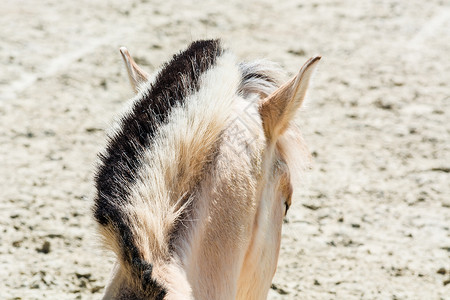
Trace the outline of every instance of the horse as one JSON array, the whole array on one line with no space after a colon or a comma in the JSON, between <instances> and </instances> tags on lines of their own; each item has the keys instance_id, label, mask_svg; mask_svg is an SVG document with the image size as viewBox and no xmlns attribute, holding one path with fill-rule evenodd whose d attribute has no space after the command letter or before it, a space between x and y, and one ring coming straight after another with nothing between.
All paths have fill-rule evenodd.
<instances>
[{"instance_id":1,"label":"horse","mask_svg":"<svg viewBox=\"0 0 450 300\"><path fill-rule=\"evenodd\" d=\"M185 50L176 54L154 74L150 75L139 67L125 48L120 49L135 94L108 134L105 149L100 152L95 181L96 192L92 210L103 244L115 253L116 261L103 299L155 299L159 300L192 299L266 299L276 269L280 246L283 219L291 203L293 188L292 179L307 163L310 156L299 130L292 121L304 101L312 74L321 56L312 57L304 64L296 76L286 81L286 75L277 64L264 60L241 62L218 40L200 40L191 43Z\"/></svg>"}]
</instances>

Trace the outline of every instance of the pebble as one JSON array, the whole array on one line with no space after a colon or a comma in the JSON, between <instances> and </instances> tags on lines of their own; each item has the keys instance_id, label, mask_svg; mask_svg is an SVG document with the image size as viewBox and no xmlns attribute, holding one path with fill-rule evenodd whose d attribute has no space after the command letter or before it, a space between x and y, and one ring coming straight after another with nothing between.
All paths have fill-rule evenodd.
<instances>
[{"instance_id":1,"label":"pebble","mask_svg":"<svg viewBox=\"0 0 450 300\"><path fill-rule=\"evenodd\" d=\"M91 275L92 277L91 273L86 273L76 272L75 274L77 278L83 278L90 279Z\"/></svg>"},{"instance_id":2,"label":"pebble","mask_svg":"<svg viewBox=\"0 0 450 300\"><path fill-rule=\"evenodd\" d=\"M288 292L282 288L280 287L279 287L273 283L271 286L271 289L277 292L278 294L283 295L289 294L289 292Z\"/></svg>"},{"instance_id":3,"label":"pebble","mask_svg":"<svg viewBox=\"0 0 450 300\"><path fill-rule=\"evenodd\" d=\"M40 253L48 254L50 251L50 242L48 241L44 241L44 242L41 248L36 248L36 251Z\"/></svg>"},{"instance_id":4,"label":"pebble","mask_svg":"<svg viewBox=\"0 0 450 300\"><path fill-rule=\"evenodd\" d=\"M100 291L103 287L104 286L95 285L97 286L92 287L91 289L91 293L96 293Z\"/></svg>"},{"instance_id":5,"label":"pebble","mask_svg":"<svg viewBox=\"0 0 450 300\"><path fill-rule=\"evenodd\" d=\"M445 275L446 273L446 269L443 267L442 267L437 270L437 274Z\"/></svg>"}]
</instances>

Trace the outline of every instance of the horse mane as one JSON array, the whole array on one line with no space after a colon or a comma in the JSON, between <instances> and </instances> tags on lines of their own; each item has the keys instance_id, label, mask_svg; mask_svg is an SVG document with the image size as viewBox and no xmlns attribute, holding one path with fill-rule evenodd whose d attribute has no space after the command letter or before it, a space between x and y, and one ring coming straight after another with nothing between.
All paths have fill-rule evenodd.
<instances>
[{"instance_id":1,"label":"horse mane","mask_svg":"<svg viewBox=\"0 0 450 300\"><path fill-rule=\"evenodd\" d=\"M196 188L217 156L222 134L226 129L232 115L235 100L257 95L261 98L268 96L281 84L283 77L279 67L267 61L259 61L238 64L232 54L223 49L219 40L203 40L194 42L184 51L177 54L164 65L152 81L141 87L140 93L133 99L129 110L118 120L114 130L109 135L105 150L100 153L95 182L97 192L94 201L93 213L106 246L115 252L121 265L130 275L135 284L148 297L162 299L167 292L164 286L152 277L153 265L169 261L173 252L172 243L180 234L180 226L195 198Z\"/></svg>"}]
</instances>

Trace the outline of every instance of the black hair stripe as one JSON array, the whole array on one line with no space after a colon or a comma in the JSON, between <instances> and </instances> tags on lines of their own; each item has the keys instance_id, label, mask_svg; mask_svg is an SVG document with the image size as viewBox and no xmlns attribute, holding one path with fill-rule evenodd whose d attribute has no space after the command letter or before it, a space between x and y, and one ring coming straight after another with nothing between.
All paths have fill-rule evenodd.
<instances>
[{"instance_id":1,"label":"black hair stripe","mask_svg":"<svg viewBox=\"0 0 450 300\"><path fill-rule=\"evenodd\" d=\"M110 226L115 231L121 251L121 258L132 267L133 275L141 279L144 293L148 292L155 293L162 299L165 294L164 289L151 278L152 265L144 261L130 229L131 216L127 215L123 208L129 196L129 189L136 180L136 175L141 167L139 158L140 154L150 147L159 126L166 123L173 108L182 104L189 95L199 90L200 86L199 77L215 64L217 57L221 55L223 51L218 40L203 40L194 42L184 51L175 55L170 62L166 63L143 98L134 103L130 114L126 115L121 119L120 128L117 133L110 136L106 149L103 153L99 155L100 163L95 178L95 183L97 191L93 210L96 221L103 226Z\"/></svg>"},{"instance_id":2,"label":"black hair stripe","mask_svg":"<svg viewBox=\"0 0 450 300\"><path fill-rule=\"evenodd\" d=\"M207 40L193 42L186 50L176 55L161 71L145 97L134 104L131 114L124 116L121 121L121 127L118 133L111 136L105 152L100 155L100 166L95 177L97 196L94 211L95 218L102 225L106 225L109 221L114 219L110 212L108 202L121 203L128 195L127 188L135 181L135 175L140 167L137 160L138 154L149 147L158 127L166 122L172 108L182 103L189 94L199 89L199 77L214 65L216 59L223 51L218 40ZM180 81L184 82L180 87Z\"/></svg>"}]
</instances>

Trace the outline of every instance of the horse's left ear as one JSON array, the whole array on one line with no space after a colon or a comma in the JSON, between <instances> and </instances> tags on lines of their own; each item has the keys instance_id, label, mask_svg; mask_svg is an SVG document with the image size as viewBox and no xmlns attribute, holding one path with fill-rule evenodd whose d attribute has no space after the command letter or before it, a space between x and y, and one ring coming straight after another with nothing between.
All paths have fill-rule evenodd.
<instances>
[{"instance_id":1,"label":"horse's left ear","mask_svg":"<svg viewBox=\"0 0 450 300\"><path fill-rule=\"evenodd\" d=\"M287 128L289 123L294 117L296 112L300 107L305 97L307 89L309 85L310 79L321 57L317 56L309 59L302 67L297 75L287 83L283 85L265 99L263 101L260 106L259 111L261 116L266 137L270 140L275 141Z\"/></svg>"},{"instance_id":2,"label":"horse's left ear","mask_svg":"<svg viewBox=\"0 0 450 300\"><path fill-rule=\"evenodd\" d=\"M147 81L149 76L148 73L141 69L136 63L133 59L128 51L126 47L121 47L120 50L123 59L126 66L130 82L132 86L134 91L137 92L138 90L139 85Z\"/></svg>"}]
</instances>

